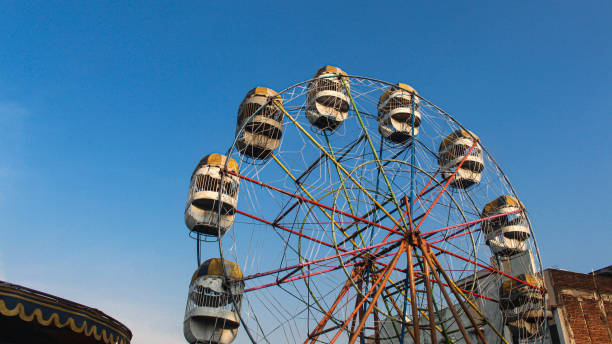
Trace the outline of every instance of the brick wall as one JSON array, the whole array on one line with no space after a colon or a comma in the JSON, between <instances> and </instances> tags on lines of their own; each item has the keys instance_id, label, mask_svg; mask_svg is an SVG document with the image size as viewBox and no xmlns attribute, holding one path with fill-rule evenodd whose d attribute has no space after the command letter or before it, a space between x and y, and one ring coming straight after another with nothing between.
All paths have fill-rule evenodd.
<instances>
[{"instance_id":1,"label":"brick wall","mask_svg":"<svg viewBox=\"0 0 612 344\"><path fill-rule=\"evenodd\" d=\"M547 283L551 305L558 309L562 324L557 324L557 328L564 326L566 342L579 344L586 343L601 344L612 343L612 328L610 324L612 317L612 277L601 276L549 269L547 273L549 279Z\"/></svg>"}]
</instances>

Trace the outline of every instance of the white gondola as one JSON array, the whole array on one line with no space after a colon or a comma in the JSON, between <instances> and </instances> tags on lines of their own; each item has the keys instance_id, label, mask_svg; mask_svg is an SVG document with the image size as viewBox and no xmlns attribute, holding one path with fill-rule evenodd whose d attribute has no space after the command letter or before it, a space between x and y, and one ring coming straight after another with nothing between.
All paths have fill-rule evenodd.
<instances>
[{"instance_id":1,"label":"white gondola","mask_svg":"<svg viewBox=\"0 0 612 344\"><path fill-rule=\"evenodd\" d=\"M224 234L233 224L236 210L240 180L237 176L229 173L238 174L239 170L237 162L231 158L227 162L227 157L221 154L213 153L200 160L192 175L185 212L185 221L188 228L192 231L206 235L216 236ZM219 199L221 203L221 216L219 222ZM228 172L222 172L226 164Z\"/></svg>"},{"instance_id":2,"label":"white gondola","mask_svg":"<svg viewBox=\"0 0 612 344\"><path fill-rule=\"evenodd\" d=\"M546 317L551 316L544 309L544 293L534 287L543 288L543 284L542 280L539 276L530 274L522 274L515 277L527 283L525 284L512 279L505 280L500 287L499 306L506 320L506 324L515 337L525 338L539 336L538 331L542 329L538 324L544 322Z\"/></svg>"},{"instance_id":3,"label":"white gondola","mask_svg":"<svg viewBox=\"0 0 612 344\"><path fill-rule=\"evenodd\" d=\"M338 67L330 66L324 66L318 70L314 77L308 86L307 96L306 115L311 124L323 130L334 130L345 121L348 115L349 103L349 99L346 88L350 88L347 78L347 74Z\"/></svg>"},{"instance_id":4,"label":"white gondola","mask_svg":"<svg viewBox=\"0 0 612 344\"><path fill-rule=\"evenodd\" d=\"M441 174L444 179L450 178L455 171L458 170L450 184L453 188L466 188L480 182L484 165L482 147L477 142L467 158L466 155L470 149L479 138L472 133L461 129L452 133L443 140L439 147L439 163ZM465 157L465 160L459 169L457 169Z\"/></svg>"},{"instance_id":5,"label":"white gondola","mask_svg":"<svg viewBox=\"0 0 612 344\"><path fill-rule=\"evenodd\" d=\"M237 147L241 153L254 159L258 159L263 160L268 158L275 149L279 147L283 129L282 124L283 120L282 103L282 98L274 90L263 87L256 87L247 93L240 106L238 112L238 117L236 129L237 141ZM244 130L241 130L244 125Z\"/></svg>"},{"instance_id":6,"label":"white gondola","mask_svg":"<svg viewBox=\"0 0 612 344\"><path fill-rule=\"evenodd\" d=\"M239 316L244 285L240 268L233 262L224 259L225 273L229 284L224 284L223 267L220 258L214 258L203 262L193 275L189 288L183 328L186 340L190 343L230 344L235 338L240 325Z\"/></svg>"},{"instance_id":7,"label":"white gondola","mask_svg":"<svg viewBox=\"0 0 612 344\"><path fill-rule=\"evenodd\" d=\"M504 195L486 204L482 213L482 217L485 218L502 214L508 214L490 220L484 221L482 229L485 234L486 243L495 255L510 256L526 251L527 245L526 241L530 236L530 232L528 222L524 210L524 206L514 196Z\"/></svg>"},{"instance_id":8,"label":"white gondola","mask_svg":"<svg viewBox=\"0 0 612 344\"><path fill-rule=\"evenodd\" d=\"M401 143L405 142L412 137L413 132L415 136L418 134L421 121L421 115L419 111L419 100L417 91L410 86L399 82L396 86L391 86L379 99L377 108L378 110L378 129L382 136L387 140L396 143ZM413 107L414 109L414 131L413 128Z\"/></svg>"}]
</instances>

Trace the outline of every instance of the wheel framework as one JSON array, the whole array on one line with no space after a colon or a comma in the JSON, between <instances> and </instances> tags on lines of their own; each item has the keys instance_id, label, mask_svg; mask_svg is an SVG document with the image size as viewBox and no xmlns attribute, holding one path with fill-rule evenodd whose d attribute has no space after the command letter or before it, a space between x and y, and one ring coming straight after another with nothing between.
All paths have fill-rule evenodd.
<instances>
[{"instance_id":1,"label":"wheel framework","mask_svg":"<svg viewBox=\"0 0 612 344\"><path fill-rule=\"evenodd\" d=\"M277 94L259 90L268 97L247 117L239 120L235 143L226 154L239 161L240 169L228 169L228 158L222 172L241 181L240 201L236 209L237 222L224 238L220 231L216 237L222 260L224 251L249 274L236 279L222 273L226 284L239 281L246 285L242 296L249 309L240 317L244 332L254 342L367 342L380 343L403 342L534 342L543 338L543 319L532 316L529 329L523 330L527 310L544 310L541 282L515 274L523 269L523 275L536 276L541 269L536 243L529 226L524 248L508 252L494 252L490 245L496 235L504 240L505 232L495 233L491 228L502 227L517 216L528 221L522 205L486 216L482 208L494 196L508 194L518 199L507 179L473 133L465 130L454 119L411 89L367 78L332 73L324 76L337 84L325 83L326 96L335 90L350 101L350 107L333 121L313 115L313 89L322 76L293 86ZM244 132L249 130L271 135L275 142L270 149L247 149ZM398 108L406 109L399 117L404 134L391 136L385 127L392 123L385 115ZM454 135L470 145L459 152L434 146ZM261 113L280 122L281 133L253 125ZM525 286L533 297L502 300L503 289L511 293ZM391 97L399 92L394 109L384 108L379 99ZM480 157L485 168L475 183L470 181L478 169L475 157ZM223 213L220 191L217 211L220 224Z\"/></svg>"}]
</instances>

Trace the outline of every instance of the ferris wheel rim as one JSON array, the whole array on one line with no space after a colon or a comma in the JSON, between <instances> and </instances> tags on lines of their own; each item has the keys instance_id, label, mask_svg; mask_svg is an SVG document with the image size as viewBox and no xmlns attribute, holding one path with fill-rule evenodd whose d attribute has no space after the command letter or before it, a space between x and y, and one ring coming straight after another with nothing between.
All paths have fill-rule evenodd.
<instances>
[{"instance_id":1,"label":"ferris wheel rim","mask_svg":"<svg viewBox=\"0 0 612 344\"><path fill-rule=\"evenodd\" d=\"M514 196L518 199L517 193L504 172L486 148L481 144L482 149L493 162L508 186ZM460 128L465 130L472 135L472 133L468 131L456 119L446 112L420 95L416 94L414 95L436 109L447 118ZM365 80L379 83L391 87L395 86L395 84L372 78L350 75L345 78L350 79ZM531 234L533 238L532 242L536 249L538 266L539 270L543 272L539 248L537 245L537 241L533 230L530 230ZM297 83L284 89L278 93L281 96L290 90L309 83L317 78L313 78L308 80ZM228 157L233 155L236 149L237 136L226 153ZM222 260L223 258L222 239L222 235L218 235L219 252ZM251 119L257 115L256 111L249 119L245 120L243 126L236 133L243 132L246 124ZM247 324L243 322L243 324L253 343L256 343L248 332ZM525 211L525 216L529 224L529 228L532 228L530 219ZM217 212L219 218L221 215L220 204ZM227 169L228 160L225 163L224 169ZM346 268L343 263L342 265L346 275ZM351 281L354 285L354 281L348 276ZM271 103L273 100L269 100L267 104ZM470 233L470 236L473 243L473 238ZM334 234L334 243L336 243L335 236ZM224 271L224 277L227 278L227 277ZM338 247L335 246L336 252ZM235 302L235 301L232 297L232 301Z\"/></svg>"},{"instance_id":2,"label":"ferris wheel rim","mask_svg":"<svg viewBox=\"0 0 612 344\"><path fill-rule=\"evenodd\" d=\"M466 128L457 120L451 115L440 107L435 104L428 99L418 94L413 94L418 98L434 108L449 119L456 125L467 132L472 138L475 138L473 133ZM514 187L500 165L482 142L480 142L480 146L491 160L504 179L511 191L513 196L520 199ZM391 87L395 87L396 84L376 78L356 75L347 75L343 76L349 80L354 79L361 80L365 80L382 84ZM539 271L543 271L543 267L540 250L535 236L535 232L532 229L531 233L536 251ZM294 84L278 92L279 97L290 90L303 85L308 84L318 78L312 78ZM231 156L236 147L237 139L237 134L230 147L226 152L226 156ZM247 122L255 117L259 111L258 109L251 117L245 120L243 126L237 132L243 132ZM532 228L532 224L527 212L525 212L526 219L529 223L529 227ZM269 100L264 106L273 102L273 100ZM323 77L324 78L331 78L331 76ZM223 168L227 168L227 162L225 167Z\"/></svg>"}]
</instances>

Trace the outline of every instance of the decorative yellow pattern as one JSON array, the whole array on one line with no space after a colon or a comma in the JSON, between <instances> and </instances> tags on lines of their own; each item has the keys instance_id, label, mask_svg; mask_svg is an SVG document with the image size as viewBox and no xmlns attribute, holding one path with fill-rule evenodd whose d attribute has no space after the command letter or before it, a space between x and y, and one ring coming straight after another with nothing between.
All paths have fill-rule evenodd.
<instances>
[{"instance_id":1,"label":"decorative yellow pattern","mask_svg":"<svg viewBox=\"0 0 612 344\"><path fill-rule=\"evenodd\" d=\"M223 276L223 267L221 262L221 258L213 258L208 260L201 264L199 268L195 271L192 277L192 281L196 279L199 276L211 275L218 276ZM229 260L225 259L225 266L226 272L229 278L234 279L241 279L243 275L241 270L237 264Z\"/></svg>"},{"instance_id":2,"label":"decorative yellow pattern","mask_svg":"<svg viewBox=\"0 0 612 344\"><path fill-rule=\"evenodd\" d=\"M473 132L461 129L455 131L449 135L442 141L440 145L439 150L441 150L459 138L467 138L471 140L479 140L478 136L473 133Z\"/></svg>"},{"instance_id":3,"label":"decorative yellow pattern","mask_svg":"<svg viewBox=\"0 0 612 344\"><path fill-rule=\"evenodd\" d=\"M418 92L412 87L406 84L402 83L398 83L394 86L391 86L380 96L379 101L379 105L385 102L391 93L399 89L402 89L406 91L411 94L418 95Z\"/></svg>"},{"instance_id":4,"label":"decorative yellow pattern","mask_svg":"<svg viewBox=\"0 0 612 344\"><path fill-rule=\"evenodd\" d=\"M497 210L504 207L514 207L524 209L524 205L514 197L509 195L503 195L492 201L486 204L483 210L483 214L487 215L493 213Z\"/></svg>"},{"instance_id":5,"label":"decorative yellow pattern","mask_svg":"<svg viewBox=\"0 0 612 344\"><path fill-rule=\"evenodd\" d=\"M280 96L277 92L269 88L259 86L249 91L245 97L245 99L249 98L249 97L258 95L260 96L273 97L281 103L282 106L283 102Z\"/></svg>"},{"instance_id":6,"label":"decorative yellow pattern","mask_svg":"<svg viewBox=\"0 0 612 344\"><path fill-rule=\"evenodd\" d=\"M0 299L0 314L9 317L13 317L18 316L22 321L31 322L35 320L39 325L48 326L52 325L59 328L69 327L73 332L87 336L92 336L98 341L102 340L105 344L113 344L117 343L122 344L130 344L123 337L113 335L111 332L109 335L105 329L99 331L96 325L88 326L87 322L85 319L80 327L78 326L73 318L69 317L64 323L61 322L60 317L57 313L53 313L48 319L44 319L43 313L40 308L36 308L32 313L28 315L23 304L19 302L13 309L9 309L5 304L4 300Z\"/></svg>"},{"instance_id":7,"label":"decorative yellow pattern","mask_svg":"<svg viewBox=\"0 0 612 344\"><path fill-rule=\"evenodd\" d=\"M502 287L503 295L507 295L515 289L520 288L526 285L511 279L509 279L503 282ZM538 287L542 287L542 283L541 279L537 276L529 274L520 274L517 278L531 285Z\"/></svg>"},{"instance_id":8,"label":"decorative yellow pattern","mask_svg":"<svg viewBox=\"0 0 612 344\"><path fill-rule=\"evenodd\" d=\"M344 76L348 76L346 75L348 74L338 67L328 65L323 67L318 70L314 77L316 78L317 77L324 73L329 72L327 73L332 73Z\"/></svg>"},{"instance_id":9,"label":"decorative yellow pattern","mask_svg":"<svg viewBox=\"0 0 612 344\"><path fill-rule=\"evenodd\" d=\"M228 274L230 278L234 279L238 279L242 278L242 274L241 270L237 264L231 261L225 260L226 269ZM215 258L210 261L210 264L208 270L208 275L223 275L223 269L220 258Z\"/></svg>"},{"instance_id":10,"label":"decorative yellow pattern","mask_svg":"<svg viewBox=\"0 0 612 344\"><path fill-rule=\"evenodd\" d=\"M213 153L208 155L201 159L196 168L196 170L204 165L211 165L215 166L224 167L227 157L224 155L216 153ZM233 158L229 158L229 161L227 165L227 169L232 172L239 173L239 168L237 162Z\"/></svg>"}]
</instances>

